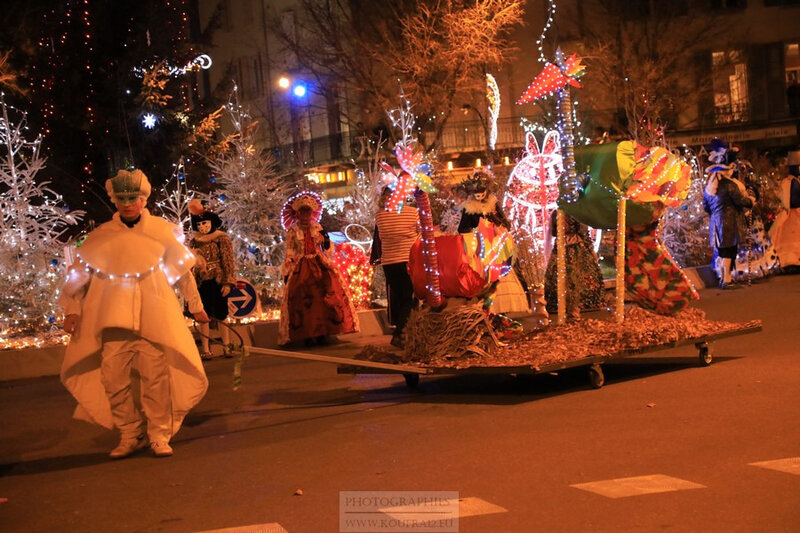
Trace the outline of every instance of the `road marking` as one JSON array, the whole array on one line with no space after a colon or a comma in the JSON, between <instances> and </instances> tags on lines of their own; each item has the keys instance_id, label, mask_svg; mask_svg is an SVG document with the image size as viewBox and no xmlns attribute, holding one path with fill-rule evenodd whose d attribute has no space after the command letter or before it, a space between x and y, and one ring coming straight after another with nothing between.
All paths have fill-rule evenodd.
<instances>
[{"instance_id":1,"label":"road marking","mask_svg":"<svg viewBox=\"0 0 800 533\"><path fill-rule=\"evenodd\" d=\"M211 530L202 531L196 533L287 533L289 532L278 523L266 523L264 524L259 524Z\"/></svg>"},{"instance_id":2,"label":"road marking","mask_svg":"<svg viewBox=\"0 0 800 533\"><path fill-rule=\"evenodd\" d=\"M457 515L459 519L471 516L477 516L509 512L504 508L477 497L458 498L458 513ZM380 508L381 512L393 518L398 519L406 518L405 514L412 513L421 509L424 510L421 506L415 506L410 506ZM454 504L456 500L447 500L450 504Z\"/></svg>"},{"instance_id":3,"label":"road marking","mask_svg":"<svg viewBox=\"0 0 800 533\"><path fill-rule=\"evenodd\" d=\"M678 478L659 474L622 478L570 485L572 487L591 492L610 498L618 498L683 490L704 488L706 486Z\"/></svg>"},{"instance_id":4,"label":"road marking","mask_svg":"<svg viewBox=\"0 0 800 533\"><path fill-rule=\"evenodd\" d=\"M505 508L491 503L485 500L475 497L459 498L459 518L509 512Z\"/></svg>"},{"instance_id":5,"label":"road marking","mask_svg":"<svg viewBox=\"0 0 800 533\"><path fill-rule=\"evenodd\" d=\"M750 466L754 466L778 471L796 475L800 475L800 457L792 457L783 459L749 463Z\"/></svg>"}]
</instances>

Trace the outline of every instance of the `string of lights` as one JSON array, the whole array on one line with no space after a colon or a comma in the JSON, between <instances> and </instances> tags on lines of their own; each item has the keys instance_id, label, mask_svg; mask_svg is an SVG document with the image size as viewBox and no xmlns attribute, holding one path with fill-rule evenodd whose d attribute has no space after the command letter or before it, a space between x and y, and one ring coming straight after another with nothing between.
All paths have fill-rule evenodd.
<instances>
[{"instance_id":1,"label":"string of lights","mask_svg":"<svg viewBox=\"0 0 800 533\"><path fill-rule=\"evenodd\" d=\"M547 12L548 16L544 26L540 35L536 42L538 54L538 61L544 63L547 61L543 50L546 34L553 22L556 10L556 5L555 0L548 0Z\"/></svg>"}]
</instances>

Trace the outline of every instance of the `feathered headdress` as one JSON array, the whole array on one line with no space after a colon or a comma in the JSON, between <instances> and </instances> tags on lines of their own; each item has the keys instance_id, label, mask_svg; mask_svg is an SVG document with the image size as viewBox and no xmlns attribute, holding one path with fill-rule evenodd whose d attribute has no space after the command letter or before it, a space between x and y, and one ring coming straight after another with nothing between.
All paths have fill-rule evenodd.
<instances>
[{"instance_id":1,"label":"feathered headdress","mask_svg":"<svg viewBox=\"0 0 800 533\"><path fill-rule=\"evenodd\" d=\"M281 211L281 221L283 229L286 230L291 226L298 221L297 212L304 207L309 207L312 211L312 217L315 222L319 222L321 218L323 209L321 197L316 192L305 190L292 195L284 204Z\"/></svg>"}]
</instances>

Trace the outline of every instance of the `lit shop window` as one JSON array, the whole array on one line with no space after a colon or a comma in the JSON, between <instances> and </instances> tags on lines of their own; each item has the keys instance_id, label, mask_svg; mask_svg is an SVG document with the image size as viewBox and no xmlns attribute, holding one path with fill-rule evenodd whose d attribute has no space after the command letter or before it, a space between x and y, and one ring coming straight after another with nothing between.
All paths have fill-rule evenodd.
<instances>
[{"instance_id":1,"label":"lit shop window","mask_svg":"<svg viewBox=\"0 0 800 533\"><path fill-rule=\"evenodd\" d=\"M337 171L335 172L327 172L311 173L306 175L306 178L313 183L321 184L344 183L348 182L348 175L350 171Z\"/></svg>"}]
</instances>

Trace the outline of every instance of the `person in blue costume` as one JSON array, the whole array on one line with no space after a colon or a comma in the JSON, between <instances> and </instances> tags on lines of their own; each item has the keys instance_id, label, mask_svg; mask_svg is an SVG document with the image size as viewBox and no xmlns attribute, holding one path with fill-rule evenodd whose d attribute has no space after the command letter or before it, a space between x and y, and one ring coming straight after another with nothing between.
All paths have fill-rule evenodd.
<instances>
[{"instance_id":1,"label":"person in blue costume","mask_svg":"<svg viewBox=\"0 0 800 533\"><path fill-rule=\"evenodd\" d=\"M739 228L739 217L743 215L744 209L752 207L755 202L754 198L748 193L743 184L734 178L732 165L735 155L729 148L728 143L719 139L713 139L707 148L711 165L706 170L708 177L703 192L703 208L709 215L709 243L715 249L718 260L719 287L723 289L733 287L732 269L741 239Z\"/></svg>"}]
</instances>

